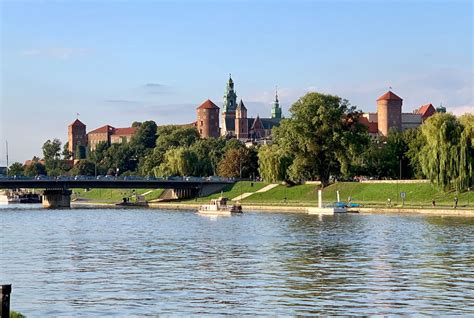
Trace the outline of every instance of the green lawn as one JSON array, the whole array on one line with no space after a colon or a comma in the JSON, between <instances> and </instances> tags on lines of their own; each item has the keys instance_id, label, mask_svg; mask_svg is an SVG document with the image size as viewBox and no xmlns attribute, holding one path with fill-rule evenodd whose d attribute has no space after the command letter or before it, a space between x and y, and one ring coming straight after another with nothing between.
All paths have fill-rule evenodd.
<instances>
[{"instance_id":1,"label":"green lawn","mask_svg":"<svg viewBox=\"0 0 474 318\"><path fill-rule=\"evenodd\" d=\"M131 189L91 189L87 191L84 189L73 189L73 197L80 199L88 200L96 202L111 203L117 203L122 202L122 197L131 197L134 193ZM148 201L156 199L160 196L163 191L162 189L135 189L135 193L140 195L147 193L144 199Z\"/></svg>"},{"instance_id":2,"label":"green lawn","mask_svg":"<svg viewBox=\"0 0 474 318\"><path fill-rule=\"evenodd\" d=\"M227 199L232 199L238 196L242 193L253 192L257 191L270 184L266 182L256 182L244 181L240 181L233 184L227 185L222 192L222 196L229 198ZM221 196L221 192L205 197L197 198L198 199L187 200L184 202L208 202L212 199L217 198Z\"/></svg>"},{"instance_id":3,"label":"green lawn","mask_svg":"<svg viewBox=\"0 0 474 318\"><path fill-rule=\"evenodd\" d=\"M397 184L373 184L353 182L343 182L330 185L323 190L323 200L324 204L336 202L336 191L339 190L341 201L347 201L350 195L352 202L362 204L366 206L385 206L389 197L393 206L397 205ZM317 203L317 185L301 185L290 187L280 185L264 193L257 193L243 200L243 203L252 204L268 204L275 205L284 203L286 198L287 205L308 205ZM419 207L422 206L426 207L430 206L433 198L436 202L436 206L452 206L456 195L454 191L446 193L436 190L431 184L425 183L418 184L398 184L398 192L406 192L405 206ZM457 206L467 206L469 194L465 192L458 195L459 201ZM470 193L470 205L474 207L474 194ZM401 199L398 197L398 204L401 205Z\"/></svg>"}]
</instances>

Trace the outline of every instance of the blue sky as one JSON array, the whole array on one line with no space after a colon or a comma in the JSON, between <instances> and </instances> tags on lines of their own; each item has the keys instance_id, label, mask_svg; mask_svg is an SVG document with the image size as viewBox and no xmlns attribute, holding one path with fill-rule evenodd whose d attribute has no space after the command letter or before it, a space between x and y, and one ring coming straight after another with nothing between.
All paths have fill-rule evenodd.
<instances>
[{"instance_id":1,"label":"blue sky","mask_svg":"<svg viewBox=\"0 0 474 318\"><path fill-rule=\"evenodd\" d=\"M473 6L470 0L421 1L214 1L0 1L1 19L1 52L0 165L5 163L5 139L9 141L10 161L23 161L41 153L41 146L46 139L55 137L67 142L67 125L75 119L77 112L90 131L105 124L121 127L129 126L135 120L155 120L158 124L192 122L195 117L195 108L208 97L220 107L228 74L232 73L239 98L243 99L249 109L249 115L269 116L275 85L279 86L279 95L286 115L290 105L307 91L317 91L339 95L365 111L375 111L375 99L390 87L404 99L404 112L426 103L443 104L453 113L474 112L473 91Z\"/></svg>"}]
</instances>

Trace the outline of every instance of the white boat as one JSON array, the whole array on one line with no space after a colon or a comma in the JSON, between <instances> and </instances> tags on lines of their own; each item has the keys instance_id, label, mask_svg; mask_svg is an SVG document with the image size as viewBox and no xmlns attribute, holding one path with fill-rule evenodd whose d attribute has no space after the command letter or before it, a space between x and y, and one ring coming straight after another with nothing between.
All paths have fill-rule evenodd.
<instances>
[{"instance_id":1,"label":"white boat","mask_svg":"<svg viewBox=\"0 0 474 318\"><path fill-rule=\"evenodd\" d=\"M212 199L210 204L200 206L198 210L198 213L202 214L211 215L230 215L234 213L242 213L242 209L241 205L227 205L227 203L228 199L224 197L220 197L217 199Z\"/></svg>"}]
</instances>

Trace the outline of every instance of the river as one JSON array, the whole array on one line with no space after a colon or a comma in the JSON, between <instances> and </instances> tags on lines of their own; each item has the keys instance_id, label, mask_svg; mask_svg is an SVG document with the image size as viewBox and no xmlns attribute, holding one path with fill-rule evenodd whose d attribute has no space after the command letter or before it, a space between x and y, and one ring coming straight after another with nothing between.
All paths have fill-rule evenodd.
<instances>
[{"instance_id":1,"label":"river","mask_svg":"<svg viewBox=\"0 0 474 318\"><path fill-rule=\"evenodd\" d=\"M246 213L237 216L214 218L200 216L191 211L171 211L152 209L96 209L44 210L38 207L17 205L0 207L0 283L12 283L11 308L30 317L155 317L159 315L200 316L231 315L238 316L375 315L433 314L437 315L474 314L474 218L409 215L358 215L320 216L286 213Z\"/></svg>"}]
</instances>

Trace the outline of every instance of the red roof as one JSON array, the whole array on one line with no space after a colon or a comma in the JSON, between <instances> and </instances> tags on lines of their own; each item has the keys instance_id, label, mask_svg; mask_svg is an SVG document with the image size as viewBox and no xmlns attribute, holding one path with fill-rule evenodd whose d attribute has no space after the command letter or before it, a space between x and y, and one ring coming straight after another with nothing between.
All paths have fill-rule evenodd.
<instances>
[{"instance_id":1,"label":"red roof","mask_svg":"<svg viewBox=\"0 0 474 318\"><path fill-rule=\"evenodd\" d=\"M397 100L402 101L402 98L401 98L392 92L390 91L388 91L377 99L377 101L382 100Z\"/></svg>"},{"instance_id":2,"label":"red roof","mask_svg":"<svg viewBox=\"0 0 474 318\"><path fill-rule=\"evenodd\" d=\"M196 108L198 109L219 109L219 107L212 102L212 101L208 99L202 103L199 107Z\"/></svg>"},{"instance_id":3,"label":"red roof","mask_svg":"<svg viewBox=\"0 0 474 318\"><path fill-rule=\"evenodd\" d=\"M106 126L103 126L94 130L89 132L89 134L92 133L103 133L112 132L116 129L115 128L109 125L104 125Z\"/></svg>"},{"instance_id":4,"label":"red roof","mask_svg":"<svg viewBox=\"0 0 474 318\"><path fill-rule=\"evenodd\" d=\"M435 111L435 110L434 106L431 104L432 103L421 106L416 112L417 114L421 114L423 117L429 110L434 113ZM429 109L432 108L431 110Z\"/></svg>"},{"instance_id":5,"label":"red roof","mask_svg":"<svg viewBox=\"0 0 474 318\"><path fill-rule=\"evenodd\" d=\"M135 127L129 127L125 128L116 128L113 134L116 135L132 135L136 132L137 128Z\"/></svg>"},{"instance_id":6,"label":"red roof","mask_svg":"<svg viewBox=\"0 0 474 318\"><path fill-rule=\"evenodd\" d=\"M72 123L71 122L70 126L75 126L73 127L80 126L85 127L87 126L78 119L77 119Z\"/></svg>"},{"instance_id":7,"label":"red roof","mask_svg":"<svg viewBox=\"0 0 474 318\"><path fill-rule=\"evenodd\" d=\"M368 128L368 133L374 133L374 134L378 133L378 123L374 122L369 122L367 118L365 117L360 117L359 119L359 123L360 123Z\"/></svg>"}]
</instances>

